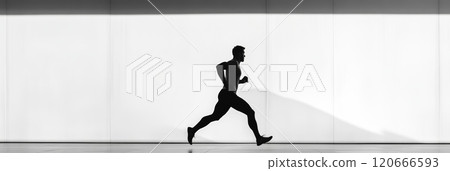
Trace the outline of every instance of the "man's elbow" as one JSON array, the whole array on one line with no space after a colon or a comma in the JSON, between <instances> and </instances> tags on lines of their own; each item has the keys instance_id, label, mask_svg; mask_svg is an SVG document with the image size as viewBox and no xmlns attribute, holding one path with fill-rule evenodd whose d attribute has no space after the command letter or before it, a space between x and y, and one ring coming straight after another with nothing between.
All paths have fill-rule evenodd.
<instances>
[{"instance_id":1,"label":"man's elbow","mask_svg":"<svg viewBox=\"0 0 450 171\"><path fill-rule=\"evenodd\" d=\"M216 64L216 68L219 72L219 70L223 70L223 68L224 68L222 64L218 64L217 66Z\"/></svg>"}]
</instances>

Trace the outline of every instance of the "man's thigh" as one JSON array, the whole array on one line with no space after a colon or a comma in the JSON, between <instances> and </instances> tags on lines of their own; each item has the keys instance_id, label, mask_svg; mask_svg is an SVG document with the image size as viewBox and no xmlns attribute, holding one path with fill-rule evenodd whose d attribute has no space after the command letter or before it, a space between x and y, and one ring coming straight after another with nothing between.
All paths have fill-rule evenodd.
<instances>
[{"instance_id":1,"label":"man's thigh","mask_svg":"<svg viewBox=\"0 0 450 171\"><path fill-rule=\"evenodd\" d=\"M216 104L214 109L214 113L213 111L212 115L218 118L220 118L227 113L230 108L231 107L229 103L225 101L219 100Z\"/></svg>"},{"instance_id":2,"label":"man's thigh","mask_svg":"<svg viewBox=\"0 0 450 171\"><path fill-rule=\"evenodd\" d=\"M236 110L246 114L254 113L253 109L251 107L245 100L240 97L236 95L235 94L232 98L231 104L230 104L232 108L234 108Z\"/></svg>"}]
</instances>

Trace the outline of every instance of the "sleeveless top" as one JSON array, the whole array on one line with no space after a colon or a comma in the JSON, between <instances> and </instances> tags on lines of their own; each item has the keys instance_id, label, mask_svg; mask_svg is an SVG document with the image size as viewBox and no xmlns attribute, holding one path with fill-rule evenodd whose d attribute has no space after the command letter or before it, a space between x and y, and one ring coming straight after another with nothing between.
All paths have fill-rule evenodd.
<instances>
[{"instance_id":1,"label":"sleeveless top","mask_svg":"<svg viewBox=\"0 0 450 171\"><path fill-rule=\"evenodd\" d=\"M222 65L225 72L224 74L225 78L228 82L227 84L223 86L223 89L233 92L236 92L238 88L240 78L241 74L241 70L239 65L238 62L234 61L226 61L228 62L223 62L220 64L218 65Z\"/></svg>"}]
</instances>

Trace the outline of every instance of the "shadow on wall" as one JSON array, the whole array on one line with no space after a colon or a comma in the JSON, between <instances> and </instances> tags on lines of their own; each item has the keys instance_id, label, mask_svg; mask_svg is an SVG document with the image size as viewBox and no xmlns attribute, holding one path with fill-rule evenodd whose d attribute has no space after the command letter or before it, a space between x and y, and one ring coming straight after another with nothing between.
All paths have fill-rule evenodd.
<instances>
[{"instance_id":1,"label":"shadow on wall","mask_svg":"<svg viewBox=\"0 0 450 171\"><path fill-rule=\"evenodd\" d=\"M7 14L112 14L160 14L147 0L79 0L75 1L71 0L42 0L38 1L30 0L0 0L0 7L7 6ZM441 7L441 13L449 14L449 10L442 10L450 8L450 0L344 0L304 0L293 13L318 14L328 14L332 13L343 14L436 14L438 6ZM287 14L302 0L226 0L150 0L163 14L215 14L230 13L234 14L241 13L247 14L256 13L276 13Z\"/></svg>"},{"instance_id":2,"label":"shadow on wall","mask_svg":"<svg viewBox=\"0 0 450 171\"><path fill-rule=\"evenodd\" d=\"M374 143L381 142L379 143L399 142L418 143L415 140L387 131L380 134L376 133L370 131L334 117L333 114L325 112L321 110L304 103L277 95L269 92L270 106L272 109L269 114L269 118L274 125L289 138L294 142L299 143L314 143L316 142L311 142L310 137L306 137L306 135L314 137L314 135L318 137L314 139L321 139L320 134L327 133L332 136L333 132L340 131L340 134L347 134L346 137L340 139L346 139L345 141L339 140L339 138L335 137L334 142L339 143ZM323 141L320 143L333 143L333 137L326 138L330 142ZM278 140L283 140L283 137L278 137ZM356 141L350 141L347 139L353 139ZM333 129L333 118L335 127ZM328 123L332 125L323 126ZM273 132L279 134L275 129ZM363 138L357 137L355 136L363 136ZM337 130L337 126L340 128ZM345 132L347 129L349 132Z\"/></svg>"}]
</instances>

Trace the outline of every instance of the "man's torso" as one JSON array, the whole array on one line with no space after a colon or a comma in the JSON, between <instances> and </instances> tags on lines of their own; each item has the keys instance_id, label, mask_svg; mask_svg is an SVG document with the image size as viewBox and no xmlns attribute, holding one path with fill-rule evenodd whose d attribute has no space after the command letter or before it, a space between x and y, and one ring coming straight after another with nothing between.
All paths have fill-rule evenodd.
<instances>
[{"instance_id":1,"label":"man's torso","mask_svg":"<svg viewBox=\"0 0 450 171\"><path fill-rule=\"evenodd\" d=\"M238 88L241 72L240 66L238 62L231 60L227 62L226 61L224 68L226 71L226 78L228 82L228 85L224 85L223 89L227 89L229 91L236 92Z\"/></svg>"}]
</instances>

